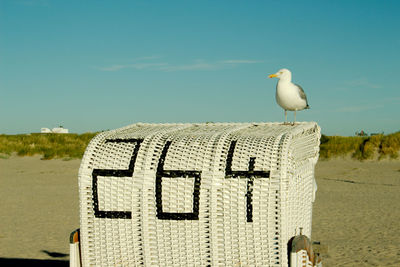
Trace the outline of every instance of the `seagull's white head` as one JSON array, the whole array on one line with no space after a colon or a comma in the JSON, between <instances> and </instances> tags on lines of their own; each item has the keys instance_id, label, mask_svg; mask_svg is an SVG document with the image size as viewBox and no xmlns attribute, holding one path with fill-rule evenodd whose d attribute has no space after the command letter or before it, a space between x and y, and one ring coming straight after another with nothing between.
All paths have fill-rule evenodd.
<instances>
[{"instance_id":1,"label":"seagull's white head","mask_svg":"<svg viewBox=\"0 0 400 267\"><path fill-rule=\"evenodd\" d=\"M291 72L287 69L284 68L284 69L279 70L277 73L269 75L268 77L270 78L274 78L275 77L281 79L279 80L287 81L291 81Z\"/></svg>"}]
</instances>

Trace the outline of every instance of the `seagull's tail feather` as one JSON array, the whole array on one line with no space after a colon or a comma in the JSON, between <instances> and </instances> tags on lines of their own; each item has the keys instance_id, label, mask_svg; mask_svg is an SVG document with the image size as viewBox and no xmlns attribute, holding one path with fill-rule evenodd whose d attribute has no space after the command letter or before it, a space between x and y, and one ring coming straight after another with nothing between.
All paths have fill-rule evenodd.
<instances>
[{"instance_id":1,"label":"seagull's tail feather","mask_svg":"<svg viewBox=\"0 0 400 267\"><path fill-rule=\"evenodd\" d=\"M306 109L310 109L310 106L307 104L305 108Z\"/></svg>"}]
</instances>

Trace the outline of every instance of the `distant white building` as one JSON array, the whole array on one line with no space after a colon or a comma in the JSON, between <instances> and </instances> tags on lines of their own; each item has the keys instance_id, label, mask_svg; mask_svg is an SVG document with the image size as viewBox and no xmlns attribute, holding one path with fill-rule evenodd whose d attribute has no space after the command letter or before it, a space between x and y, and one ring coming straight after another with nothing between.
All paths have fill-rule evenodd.
<instances>
[{"instance_id":1,"label":"distant white building","mask_svg":"<svg viewBox=\"0 0 400 267\"><path fill-rule=\"evenodd\" d=\"M52 131L48 128L41 128L41 133L51 133Z\"/></svg>"},{"instance_id":2,"label":"distant white building","mask_svg":"<svg viewBox=\"0 0 400 267\"><path fill-rule=\"evenodd\" d=\"M68 129L66 129L61 126L59 127L57 127L52 129L52 133L67 133L69 132Z\"/></svg>"},{"instance_id":3,"label":"distant white building","mask_svg":"<svg viewBox=\"0 0 400 267\"><path fill-rule=\"evenodd\" d=\"M50 130L49 128L41 128L41 133L69 133L68 129L64 128L62 127L64 126L58 126L60 127L56 127Z\"/></svg>"}]
</instances>

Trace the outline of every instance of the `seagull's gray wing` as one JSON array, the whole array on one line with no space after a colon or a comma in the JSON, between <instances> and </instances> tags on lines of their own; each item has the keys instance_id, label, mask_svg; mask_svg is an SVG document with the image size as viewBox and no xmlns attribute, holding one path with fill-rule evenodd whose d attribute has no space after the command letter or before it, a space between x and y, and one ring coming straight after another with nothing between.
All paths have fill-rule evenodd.
<instances>
[{"instance_id":1,"label":"seagull's gray wing","mask_svg":"<svg viewBox=\"0 0 400 267\"><path fill-rule=\"evenodd\" d=\"M305 108L309 108L308 101L305 93L303 89L300 85L296 84L295 84L299 90L298 91L301 98L306 101L306 102L307 107Z\"/></svg>"}]
</instances>

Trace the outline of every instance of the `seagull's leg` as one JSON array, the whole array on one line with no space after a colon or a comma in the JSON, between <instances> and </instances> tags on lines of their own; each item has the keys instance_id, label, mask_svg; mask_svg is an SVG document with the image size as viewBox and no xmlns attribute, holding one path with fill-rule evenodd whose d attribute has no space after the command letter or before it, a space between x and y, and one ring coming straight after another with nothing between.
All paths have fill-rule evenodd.
<instances>
[{"instance_id":1,"label":"seagull's leg","mask_svg":"<svg viewBox=\"0 0 400 267\"><path fill-rule=\"evenodd\" d=\"M287 110L285 108L285 120L284 124L287 124Z\"/></svg>"},{"instance_id":2,"label":"seagull's leg","mask_svg":"<svg viewBox=\"0 0 400 267\"><path fill-rule=\"evenodd\" d=\"M295 124L296 120L296 109L294 112L294 120L293 124Z\"/></svg>"}]
</instances>

